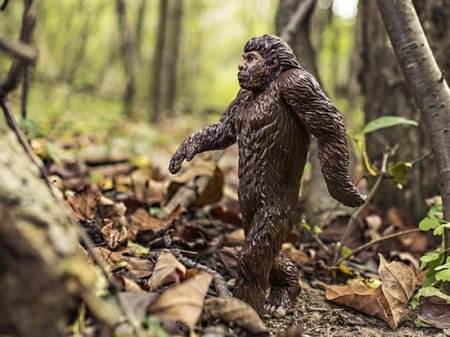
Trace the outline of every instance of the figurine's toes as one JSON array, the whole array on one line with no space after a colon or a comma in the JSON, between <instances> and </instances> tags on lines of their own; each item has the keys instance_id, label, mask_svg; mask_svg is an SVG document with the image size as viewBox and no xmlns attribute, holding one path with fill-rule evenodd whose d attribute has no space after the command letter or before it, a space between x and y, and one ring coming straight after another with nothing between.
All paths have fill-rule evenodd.
<instances>
[{"instance_id":1,"label":"figurine's toes","mask_svg":"<svg viewBox=\"0 0 450 337\"><path fill-rule=\"evenodd\" d=\"M264 307L264 317L268 318L272 317L276 318L280 318L284 317L287 313L288 308L281 306L276 306L268 304L267 303Z\"/></svg>"},{"instance_id":2,"label":"figurine's toes","mask_svg":"<svg viewBox=\"0 0 450 337\"><path fill-rule=\"evenodd\" d=\"M285 308L281 306L274 308L274 310L272 312L272 316L276 318L280 318L284 317L287 313L287 308Z\"/></svg>"},{"instance_id":3,"label":"figurine's toes","mask_svg":"<svg viewBox=\"0 0 450 337\"><path fill-rule=\"evenodd\" d=\"M290 299L288 288L277 287L276 288L272 288L264 306L264 310L266 314L271 317L278 318L284 317L287 313L287 312L292 306L291 297Z\"/></svg>"}]
</instances>

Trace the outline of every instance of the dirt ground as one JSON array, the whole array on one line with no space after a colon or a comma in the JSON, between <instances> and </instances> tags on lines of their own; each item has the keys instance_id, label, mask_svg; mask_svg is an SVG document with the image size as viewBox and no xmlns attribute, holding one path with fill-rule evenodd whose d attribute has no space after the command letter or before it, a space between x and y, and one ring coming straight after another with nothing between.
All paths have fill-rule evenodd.
<instances>
[{"instance_id":1,"label":"dirt ground","mask_svg":"<svg viewBox=\"0 0 450 337\"><path fill-rule=\"evenodd\" d=\"M281 319L268 319L266 323L270 330L272 336L277 336L288 328L294 324L300 325L303 333L301 337L429 337L443 337L450 336L450 330L442 330L427 328L419 328L414 325L414 315L411 311L408 316L395 333L391 329L388 324L380 320L355 311L351 309L326 301L323 290L311 287L309 284L302 282L302 291L295 306L288 315Z\"/></svg>"}]
</instances>

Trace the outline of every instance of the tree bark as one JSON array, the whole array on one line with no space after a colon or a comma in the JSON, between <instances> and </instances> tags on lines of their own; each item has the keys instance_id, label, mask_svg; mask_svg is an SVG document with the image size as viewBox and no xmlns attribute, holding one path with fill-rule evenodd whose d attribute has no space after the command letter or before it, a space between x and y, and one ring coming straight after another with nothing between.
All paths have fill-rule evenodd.
<instances>
[{"instance_id":1,"label":"tree bark","mask_svg":"<svg viewBox=\"0 0 450 337\"><path fill-rule=\"evenodd\" d=\"M315 8L314 3L308 0L280 0L279 8L276 17L276 24L277 34L279 34L289 43L299 60L300 64L316 78L320 84L321 81L316 64L316 54L310 39L310 35L311 19ZM316 139L312 139L309 158L311 166L311 174L310 178L302 189L302 198L305 202L305 212L307 223L321 227L327 222L342 214L348 210L331 197L327 189L322 175L317 153L317 143Z\"/></svg>"},{"instance_id":2,"label":"tree bark","mask_svg":"<svg viewBox=\"0 0 450 337\"><path fill-rule=\"evenodd\" d=\"M116 0L116 7L118 22L119 32L121 43L121 52L124 64L125 75L127 79L127 82L123 98L123 109L125 116L129 117L134 115L134 100L136 93L136 81L137 75L136 66L138 62L138 58L135 40L132 35L127 23L126 5L125 0Z\"/></svg>"},{"instance_id":3,"label":"tree bark","mask_svg":"<svg viewBox=\"0 0 450 337\"><path fill-rule=\"evenodd\" d=\"M100 301L92 293L97 278L80 252L76 234L62 206L57 203L45 184L39 178L39 172L27 157L13 135L4 125L0 123L0 142L2 149L0 156L0 214L3 222L0 228L0 299L0 334L29 337L65 336L64 329L69 323L80 298L96 313L103 312L103 317L111 326L115 321L115 315L111 313L107 305L99 309Z\"/></svg>"},{"instance_id":4,"label":"tree bark","mask_svg":"<svg viewBox=\"0 0 450 337\"><path fill-rule=\"evenodd\" d=\"M166 42L167 19L168 13L168 0L160 0L159 17L158 27L157 31L157 40L154 57L153 64L153 71L151 85L151 98L153 101L152 108L150 112L150 122L154 123L160 120L160 98L161 92L163 88L161 88L161 77L162 79L164 68L163 70L164 53Z\"/></svg>"},{"instance_id":5,"label":"tree bark","mask_svg":"<svg viewBox=\"0 0 450 337\"><path fill-rule=\"evenodd\" d=\"M161 2L160 13L160 20L158 30L158 40L155 55L154 68L155 74L153 84L153 113L151 121L156 123L162 115L168 116L172 115L176 95L177 83L177 65L180 46L180 42L183 12L183 0L167 0Z\"/></svg>"},{"instance_id":6,"label":"tree bark","mask_svg":"<svg viewBox=\"0 0 450 337\"><path fill-rule=\"evenodd\" d=\"M394 50L407 83L416 104L420 111L430 136L433 152L436 159L440 182L440 189L443 201L444 211L444 219L450 222L450 91L443 74L434 57L411 0L376 0ZM450 247L450 230L445 232L445 244L446 248Z\"/></svg>"},{"instance_id":7,"label":"tree bark","mask_svg":"<svg viewBox=\"0 0 450 337\"><path fill-rule=\"evenodd\" d=\"M418 121L420 128L403 127L381 130L367 136L367 149L371 159L380 162L386 146L392 146L399 145L399 150L392 159L403 161L412 161L422 157L430 152L431 147L428 134L425 126L422 122L423 118L415 106L390 44L375 2L369 1L361 1L358 12L362 35L360 50L364 65L361 74L362 90L365 97L364 109L366 123L382 115L400 115ZM377 206L384 209L394 206L399 208L414 221L423 218L427 208L425 200L440 192L436 183L438 176L434 168L436 164L432 157L428 157L414 165L408 181L403 190L399 190L391 184L383 184L374 200ZM450 2L440 1L426 2L416 1L422 4L419 10L419 14L424 23L427 33L430 32L431 43L435 45L437 50L448 50L450 37L449 29L445 27L447 20L441 19L439 15L450 18ZM450 73L448 56L442 51L436 55L438 61L445 69L446 73Z\"/></svg>"}]
</instances>

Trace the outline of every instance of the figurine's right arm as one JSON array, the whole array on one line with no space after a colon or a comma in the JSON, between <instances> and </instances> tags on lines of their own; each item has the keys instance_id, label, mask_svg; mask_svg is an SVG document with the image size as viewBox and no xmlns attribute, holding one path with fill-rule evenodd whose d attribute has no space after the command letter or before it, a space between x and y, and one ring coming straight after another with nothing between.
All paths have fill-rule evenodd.
<instances>
[{"instance_id":1,"label":"figurine's right arm","mask_svg":"<svg viewBox=\"0 0 450 337\"><path fill-rule=\"evenodd\" d=\"M190 161L196 154L207 151L223 149L235 143L237 139L235 124L234 120L242 95L240 91L235 100L232 102L218 122L203 129L186 138L173 156L170 163L169 170L173 175L180 170L182 162L185 160Z\"/></svg>"}]
</instances>

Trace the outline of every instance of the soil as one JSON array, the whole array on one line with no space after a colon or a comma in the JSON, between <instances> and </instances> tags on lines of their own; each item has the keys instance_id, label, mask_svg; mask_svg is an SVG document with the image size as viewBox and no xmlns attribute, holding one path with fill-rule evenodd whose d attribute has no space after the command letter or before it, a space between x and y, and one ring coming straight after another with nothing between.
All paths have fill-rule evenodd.
<instances>
[{"instance_id":1,"label":"soil","mask_svg":"<svg viewBox=\"0 0 450 337\"><path fill-rule=\"evenodd\" d=\"M410 311L404 322L400 326L397 331L392 331L388 324L380 320L352 310L348 308L329 302L325 300L325 294L322 289L314 288L308 284L302 282L302 291L293 309L283 319L267 319L266 323L270 330L271 336L277 336L281 334L291 326L296 325L301 326L302 333L302 337L429 337L443 337L450 336L450 330L441 330L429 328L418 328L414 323L414 313Z\"/></svg>"}]
</instances>

